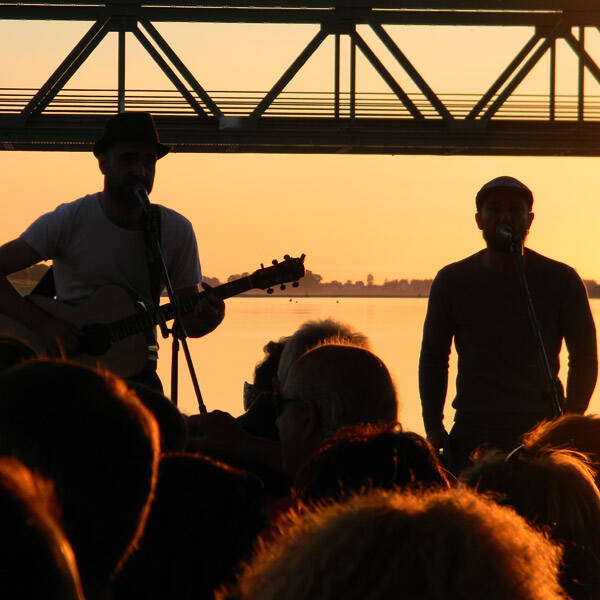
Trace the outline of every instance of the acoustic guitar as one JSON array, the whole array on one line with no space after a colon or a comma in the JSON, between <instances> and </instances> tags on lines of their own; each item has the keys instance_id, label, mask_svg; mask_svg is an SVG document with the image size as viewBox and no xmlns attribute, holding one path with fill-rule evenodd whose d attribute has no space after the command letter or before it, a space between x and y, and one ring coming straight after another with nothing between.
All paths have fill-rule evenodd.
<instances>
[{"instance_id":1,"label":"acoustic guitar","mask_svg":"<svg viewBox=\"0 0 600 600\"><path fill-rule=\"evenodd\" d=\"M105 368L123 377L135 375L143 368L150 352L156 353L156 347L148 344L148 332L161 322L168 322L176 316L173 306L169 303L161 305L158 310L147 310L142 302L134 300L128 292L119 286L105 286L100 288L80 305L70 305L43 296L29 295L28 299L50 315L74 325L80 330L80 352L68 358L89 366ZM272 266L260 268L248 276L211 288L211 292L222 300L253 289L263 289L272 294L274 286L280 285L283 290L288 282L294 287L298 287L298 281L304 274L304 253L298 259L286 255L281 263L274 260ZM29 345L40 355L45 354L45 349L37 333L9 317L0 315L0 335L21 339ZM200 292L177 299L181 315L192 312L197 303L207 292Z\"/></svg>"}]
</instances>

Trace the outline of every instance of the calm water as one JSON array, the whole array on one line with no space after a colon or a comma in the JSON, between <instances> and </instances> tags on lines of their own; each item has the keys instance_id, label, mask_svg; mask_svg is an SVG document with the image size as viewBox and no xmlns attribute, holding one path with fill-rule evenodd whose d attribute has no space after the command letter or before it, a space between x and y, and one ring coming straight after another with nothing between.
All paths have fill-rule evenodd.
<instances>
[{"instance_id":1,"label":"calm water","mask_svg":"<svg viewBox=\"0 0 600 600\"><path fill-rule=\"evenodd\" d=\"M399 417L405 428L423 433L419 402L417 369L423 322L426 312L427 298L305 298L295 299L271 297L267 298L231 298L226 301L226 318L216 331L203 338L190 340L190 347L205 404L209 410L220 409L238 416L242 411L242 390L244 380L251 381L254 366L263 356L262 348L267 341L291 334L300 324L308 320L330 317L348 324L367 335L371 342L372 350L386 363L395 381L401 405ZM182 351L180 354L180 387L179 406L186 413L197 412L197 404ZM166 391L170 391L170 342L163 341L160 355L159 372ZM455 390L456 358L453 352L451 359L448 398L452 400ZM591 402L589 412L600 412L600 386L597 386ZM592 299L591 304L596 323L600 323L600 299ZM567 355L564 350L561 359L561 379L565 380ZM446 414L446 425L451 425L453 415L448 400Z\"/></svg>"}]
</instances>

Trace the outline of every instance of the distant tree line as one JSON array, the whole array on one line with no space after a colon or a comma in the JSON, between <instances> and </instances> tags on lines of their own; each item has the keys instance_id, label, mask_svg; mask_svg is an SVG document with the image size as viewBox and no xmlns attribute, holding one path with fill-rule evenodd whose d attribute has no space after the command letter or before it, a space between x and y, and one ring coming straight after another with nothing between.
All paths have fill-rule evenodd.
<instances>
[{"instance_id":1,"label":"distant tree line","mask_svg":"<svg viewBox=\"0 0 600 600\"><path fill-rule=\"evenodd\" d=\"M424 297L428 296L432 281L431 279L385 279L382 284L376 284L373 274L367 274L365 283L361 280L355 281L347 280L343 282L336 280L324 282L322 276L307 269L305 276L299 281L299 287L295 288L288 285L283 293L297 296L376 296L399 297ZM10 276L9 278L21 293L29 293L48 268L45 264L38 264ZM600 298L600 285L594 280L583 280L590 298ZM223 284L217 277L204 277L203 280L213 287ZM232 274L227 278L227 282L246 277L251 273L246 272L238 274ZM263 295L267 292L262 290L254 290L246 295ZM277 287L279 294L282 293Z\"/></svg>"}]
</instances>

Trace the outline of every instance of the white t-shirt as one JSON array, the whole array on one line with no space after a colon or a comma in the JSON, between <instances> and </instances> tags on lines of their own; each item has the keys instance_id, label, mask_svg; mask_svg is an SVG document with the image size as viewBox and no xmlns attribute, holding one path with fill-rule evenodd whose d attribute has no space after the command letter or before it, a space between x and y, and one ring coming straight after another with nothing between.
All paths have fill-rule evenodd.
<instances>
[{"instance_id":1,"label":"white t-shirt","mask_svg":"<svg viewBox=\"0 0 600 600\"><path fill-rule=\"evenodd\" d=\"M98 288L107 285L118 285L126 289L135 297L151 303L150 280L145 251L144 235L142 231L122 228L111 222L104 213L99 200L101 194L95 193L57 207L54 211L44 214L31 224L20 237L46 260L52 259L57 298L63 302L77 303L89 296ZM161 217L161 245L170 277L175 291L201 282L201 273L195 236L191 223L180 214L163 206L159 206Z\"/></svg>"}]
</instances>

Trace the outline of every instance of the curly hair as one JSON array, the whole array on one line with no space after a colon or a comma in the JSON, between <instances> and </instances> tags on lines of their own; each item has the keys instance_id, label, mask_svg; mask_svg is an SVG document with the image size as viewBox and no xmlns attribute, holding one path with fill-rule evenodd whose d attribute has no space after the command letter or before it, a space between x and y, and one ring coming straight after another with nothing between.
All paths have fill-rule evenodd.
<instances>
[{"instance_id":1,"label":"curly hair","mask_svg":"<svg viewBox=\"0 0 600 600\"><path fill-rule=\"evenodd\" d=\"M400 597L406 600L440 600L460 598L464 600L557 600L566 598L557 581L561 550L532 528L512 510L466 489L440 492L406 493L379 492L356 496L344 504L330 504L302 514L292 514L279 523L279 538L258 549L252 561L241 573L237 587L217 592L217 600L240 598L247 600L330 600L342 598L354 600Z\"/></svg>"}]
</instances>

